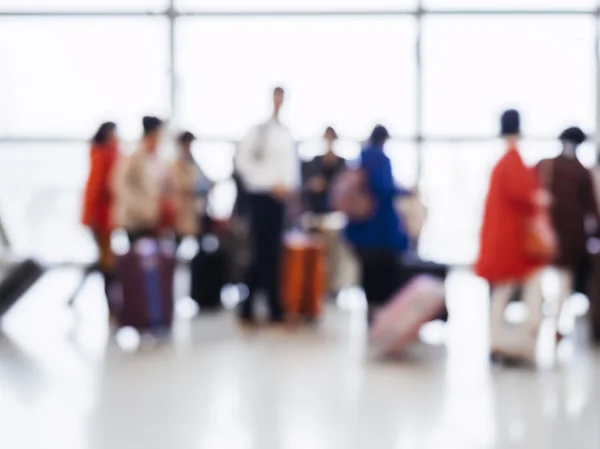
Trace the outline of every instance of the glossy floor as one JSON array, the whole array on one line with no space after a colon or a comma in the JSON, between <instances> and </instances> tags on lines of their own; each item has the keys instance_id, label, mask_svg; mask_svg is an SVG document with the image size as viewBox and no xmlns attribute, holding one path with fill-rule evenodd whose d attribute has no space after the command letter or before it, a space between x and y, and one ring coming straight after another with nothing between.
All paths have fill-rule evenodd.
<instances>
[{"instance_id":1,"label":"glossy floor","mask_svg":"<svg viewBox=\"0 0 600 449\"><path fill-rule=\"evenodd\" d=\"M79 280L79 272L66 270L49 272L3 319L0 337L0 448L123 449L324 449L328 448L459 449L596 449L600 447L600 354L588 348L582 335L561 344L556 361L549 344L540 345L541 368L536 371L491 368L486 360L486 287L466 273L453 273L448 282L452 320L446 328L434 324L423 330L423 340L405 360L385 363L373 359L366 346L360 294L350 292L340 299L338 308L330 307L319 327L295 331L265 330L252 334L241 334L230 314L190 319L191 306L185 301L178 302L179 317L172 342L150 345L146 341L135 351L136 337L125 333L111 338L106 328L100 281L94 277L84 286L75 314L65 307L65 299ZM569 312L581 312L581 304L573 302Z\"/></svg>"}]
</instances>

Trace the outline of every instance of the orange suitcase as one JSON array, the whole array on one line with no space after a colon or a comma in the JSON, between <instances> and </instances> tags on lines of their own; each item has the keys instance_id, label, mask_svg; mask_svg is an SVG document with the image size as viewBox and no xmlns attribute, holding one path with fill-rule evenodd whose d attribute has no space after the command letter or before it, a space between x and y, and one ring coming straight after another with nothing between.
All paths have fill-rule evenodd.
<instances>
[{"instance_id":1,"label":"orange suitcase","mask_svg":"<svg viewBox=\"0 0 600 449\"><path fill-rule=\"evenodd\" d=\"M282 298L285 310L290 320L297 320L303 318L316 319L320 316L323 300L326 293L326 272L325 245L319 238L300 233L296 233L286 236L284 246L282 290Z\"/></svg>"}]
</instances>

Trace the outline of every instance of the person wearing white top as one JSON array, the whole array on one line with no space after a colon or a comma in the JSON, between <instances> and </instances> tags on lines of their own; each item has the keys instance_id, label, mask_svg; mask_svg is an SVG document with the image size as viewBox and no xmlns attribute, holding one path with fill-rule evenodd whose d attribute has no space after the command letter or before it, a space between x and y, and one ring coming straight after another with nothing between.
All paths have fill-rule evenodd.
<instances>
[{"instance_id":1,"label":"person wearing white top","mask_svg":"<svg viewBox=\"0 0 600 449\"><path fill-rule=\"evenodd\" d=\"M289 131L279 120L279 113L284 100L284 90L278 86L273 93L274 112L271 119L253 129L240 145L236 158L236 168L248 194L248 201L252 244L254 253L247 281L249 292L248 298L241 304L240 319L249 324L254 323L253 297L258 289L264 289L269 297L270 321L277 323L283 321L283 310L280 299L280 268L285 211L285 205L293 192L300 187L300 166L293 139Z\"/></svg>"}]
</instances>

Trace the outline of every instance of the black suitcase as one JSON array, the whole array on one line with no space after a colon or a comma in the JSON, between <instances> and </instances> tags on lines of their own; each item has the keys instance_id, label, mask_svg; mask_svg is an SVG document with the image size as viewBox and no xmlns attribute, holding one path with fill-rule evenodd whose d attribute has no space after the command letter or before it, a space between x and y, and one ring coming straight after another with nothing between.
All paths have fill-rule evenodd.
<instances>
[{"instance_id":1,"label":"black suitcase","mask_svg":"<svg viewBox=\"0 0 600 449\"><path fill-rule=\"evenodd\" d=\"M224 250L220 245L219 239L214 235L208 234L200 239L200 247L198 252L191 262L190 268L191 272L191 297L198 305L201 311L217 311L222 308L221 295L222 290L227 281L228 264L226 254Z\"/></svg>"},{"instance_id":2,"label":"black suitcase","mask_svg":"<svg viewBox=\"0 0 600 449\"><path fill-rule=\"evenodd\" d=\"M30 259L18 262L8 267L3 267L0 271L0 317L43 275L44 270L38 263Z\"/></svg>"}]
</instances>

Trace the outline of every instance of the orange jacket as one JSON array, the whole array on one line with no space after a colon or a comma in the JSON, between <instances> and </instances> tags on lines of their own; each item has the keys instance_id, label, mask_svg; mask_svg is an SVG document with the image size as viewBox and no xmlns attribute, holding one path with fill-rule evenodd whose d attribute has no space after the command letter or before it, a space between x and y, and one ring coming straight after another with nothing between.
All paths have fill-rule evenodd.
<instances>
[{"instance_id":1,"label":"orange jacket","mask_svg":"<svg viewBox=\"0 0 600 449\"><path fill-rule=\"evenodd\" d=\"M475 267L476 273L493 284L497 283L516 282L524 280L538 267L539 263L533 260L527 255L525 245L527 221L531 219L536 212L534 197L539 185L535 172L524 164L516 148L511 148L498 163L493 171L485 208L482 226L479 257Z\"/></svg>"},{"instance_id":2,"label":"orange jacket","mask_svg":"<svg viewBox=\"0 0 600 449\"><path fill-rule=\"evenodd\" d=\"M90 171L85 190L82 217L82 223L92 229L102 233L110 232L113 228L112 215L113 196L111 188L111 179L113 170L117 159L118 151L116 147L108 146L92 145L90 153Z\"/></svg>"}]
</instances>

